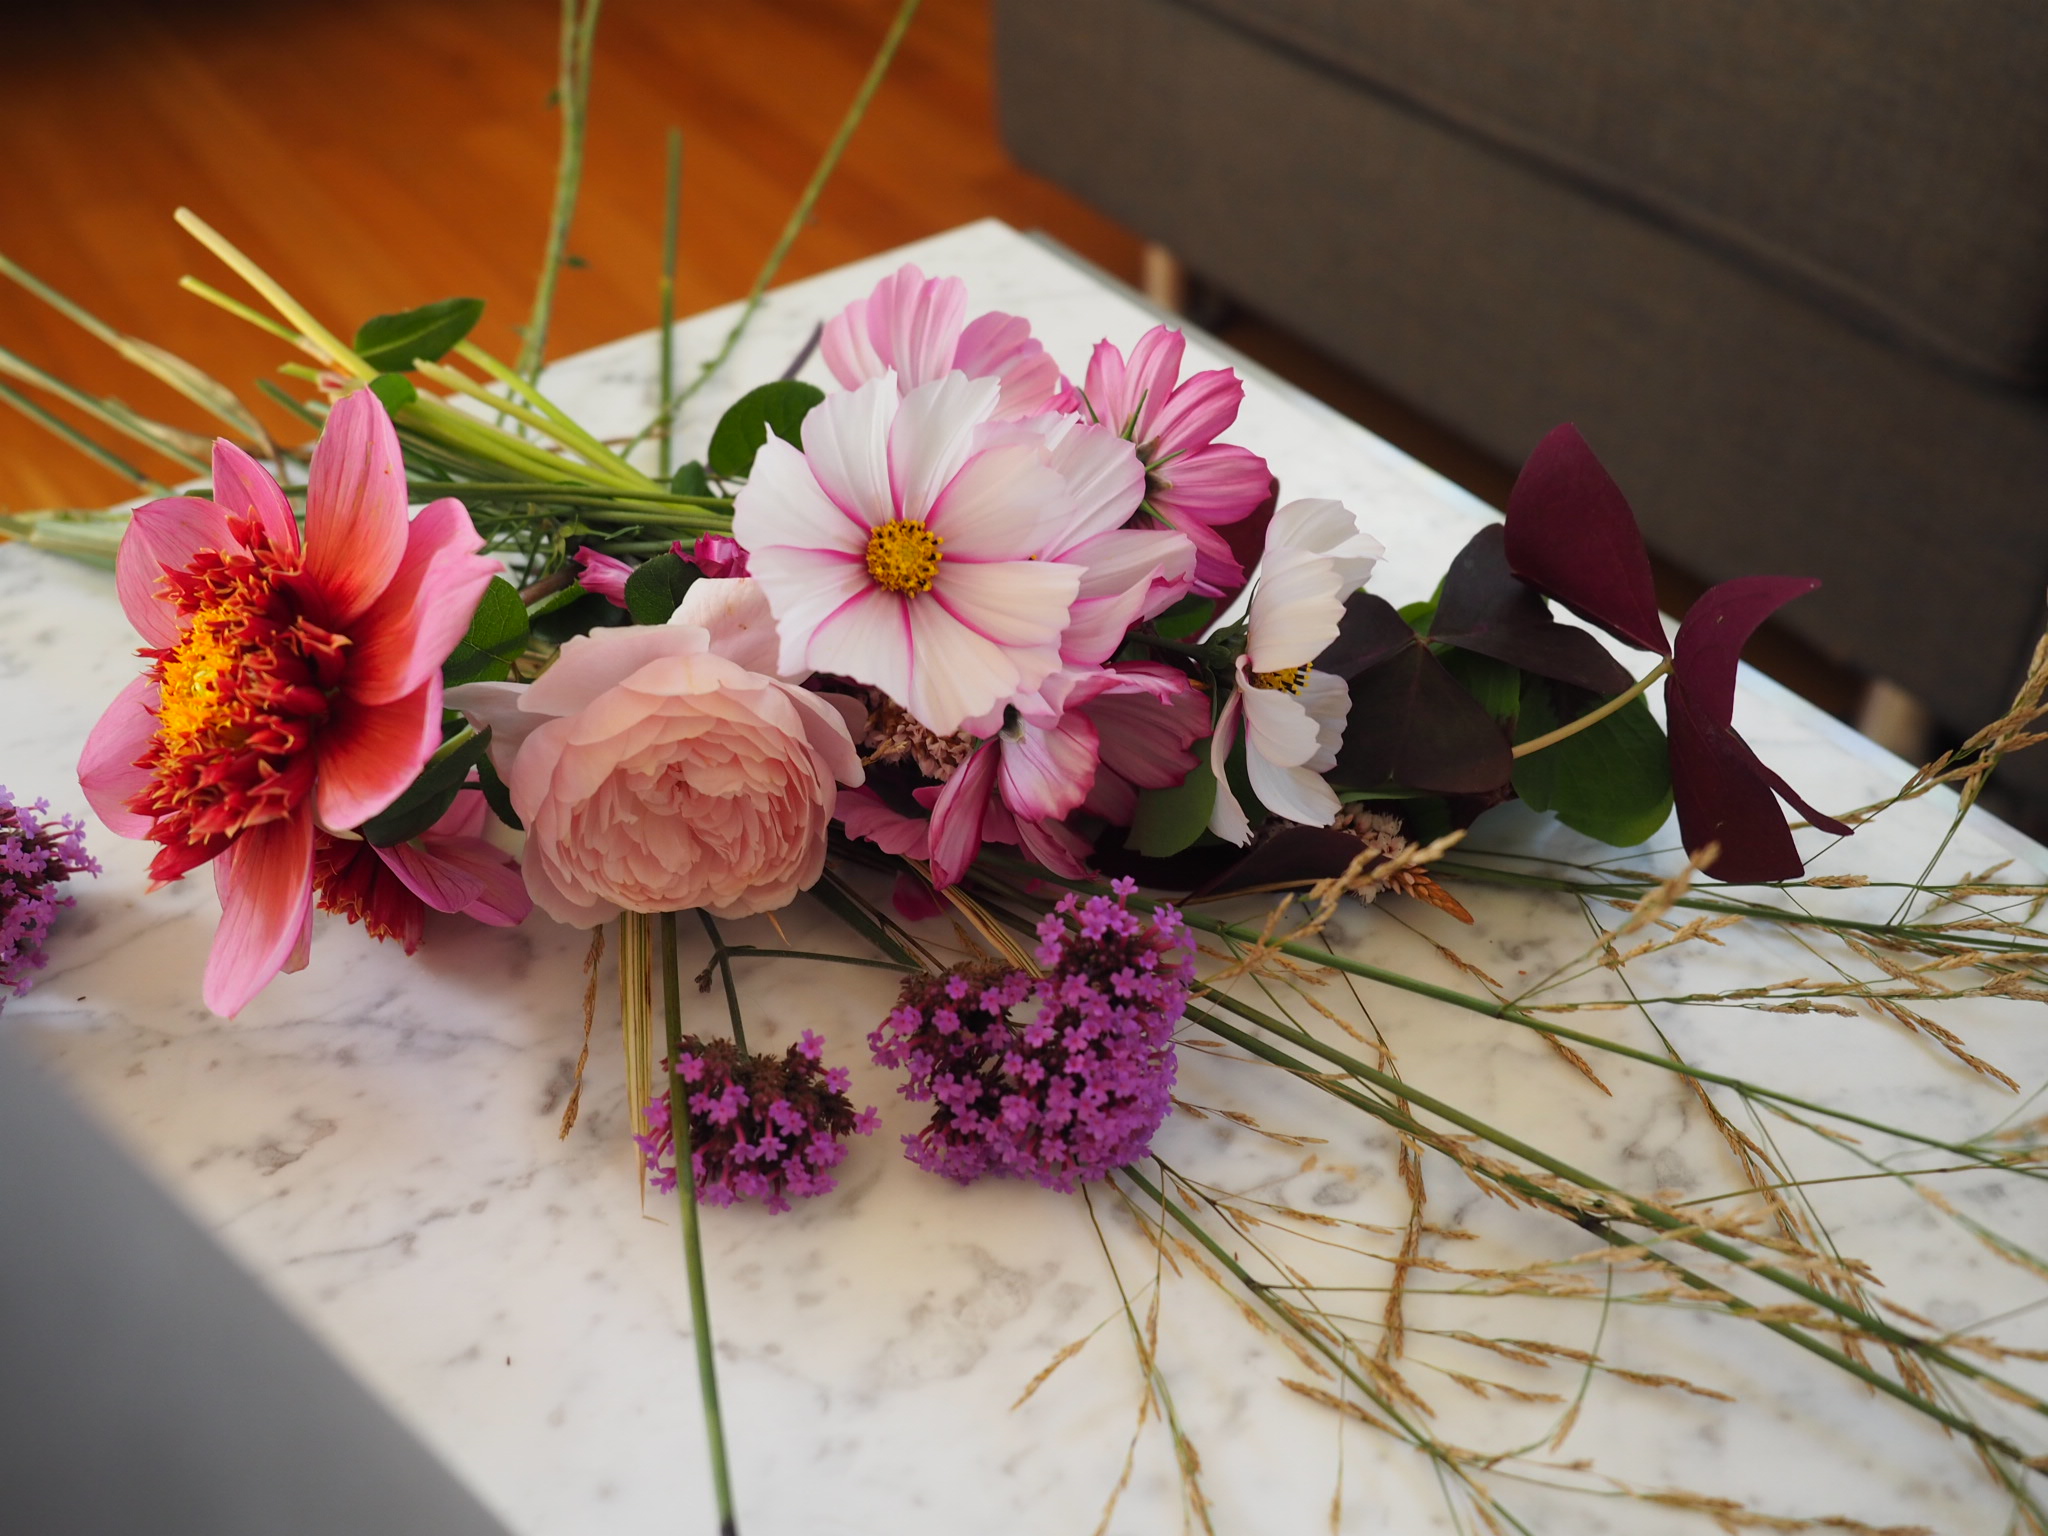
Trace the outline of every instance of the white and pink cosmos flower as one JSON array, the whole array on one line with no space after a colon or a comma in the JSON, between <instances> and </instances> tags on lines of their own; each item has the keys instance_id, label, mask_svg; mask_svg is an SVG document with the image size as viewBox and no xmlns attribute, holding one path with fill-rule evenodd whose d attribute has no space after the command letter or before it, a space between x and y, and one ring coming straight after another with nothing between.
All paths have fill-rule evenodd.
<instances>
[{"instance_id":1,"label":"white and pink cosmos flower","mask_svg":"<svg viewBox=\"0 0 2048 1536\"><path fill-rule=\"evenodd\" d=\"M1058 367L1021 318L992 311L966 322L966 288L959 278L928 278L912 263L881 281L866 299L855 301L823 326L820 354L840 386L850 391L892 372L903 394L957 370L972 378L994 378L1001 387L994 415L1005 420L1028 417L1045 410L1063 383Z\"/></svg>"},{"instance_id":2,"label":"white and pink cosmos flower","mask_svg":"<svg viewBox=\"0 0 2048 1536\"><path fill-rule=\"evenodd\" d=\"M1335 765L1350 707L1348 684L1312 665L1337 637L1347 599L1368 580L1385 547L1359 529L1354 513L1335 500L1303 499L1284 505L1273 515L1248 610L1245 650L1235 659L1235 687L1216 724L1211 749L1217 792L1209 830L1240 846L1250 838L1250 823L1227 783L1226 764L1242 726L1249 784L1261 805L1292 821L1313 826L1331 825L1341 804L1323 776Z\"/></svg>"},{"instance_id":3,"label":"white and pink cosmos flower","mask_svg":"<svg viewBox=\"0 0 2048 1536\"><path fill-rule=\"evenodd\" d=\"M1040 687L1061 666L1106 659L1134 618L1160 611L1185 591L1192 563L1186 539L1170 530L1126 529L1142 493L1142 473L1128 445L1103 427L1045 417L1017 423L999 418L1001 385L955 372L900 394L894 373L826 399L803 421L801 450L771 435L735 503L734 532L772 610L782 640L778 666L785 675L823 670L877 687L938 736L950 735Z\"/></svg>"},{"instance_id":4,"label":"white and pink cosmos flower","mask_svg":"<svg viewBox=\"0 0 2048 1536\"><path fill-rule=\"evenodd\" d=\"M1197 590L1213 595L1237 591L1245 574L1219 528L1248 517L1272 494L1273 478L1265 460L1247 449L1215 441L1235 420L1243 395L1243 384L1230 368L1210 370L1179 379L1186 338L1162 324L1142 336L1127 357L1108 340L1096 344L1081 389L1064 392L1055 409L1077 408L1133 443L1146 476L1146 505L1162 519L1191 538L1198 552Z\"/></svg>"}]
</instances>

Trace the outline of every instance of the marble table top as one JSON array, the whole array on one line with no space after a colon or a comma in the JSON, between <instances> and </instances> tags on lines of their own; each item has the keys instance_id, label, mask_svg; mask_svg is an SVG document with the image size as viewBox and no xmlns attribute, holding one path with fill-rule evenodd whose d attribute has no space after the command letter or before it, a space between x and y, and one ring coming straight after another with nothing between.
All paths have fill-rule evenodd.
<instances>
[{"instance_id":1,"label":"marble table top","mask_svg":"<svg viewBox=\"0 0 2048 1536\"><path fill-rule=\"evenodd\" d=\"M145 847L98 832L105 872L62 923L39 986L3 1014L115 1136L521 1536L712 1529L674 1209L638 1189L608 985L575 1131L556 1134L581 1038L585 936L536 918L509 933L438 919L415 959L324 918L307 971L279 981L233 1022L205 1013L198 983L217 908L203 876L145 895ZM741 969L751 1036L774 1048L817 1028L884 1126L854 1147L838 1191L786 1214L710 1211L704 1240L743 1530L775 1536L1095 1531L1130 1464L1108 1531L1168 1532L1188 1518L1170 1439L1139 1415L1144 1385L1117 1286L1158 1311L1157 1362L1220 1531L1427 1533L1484 1529L1452 1511L1426 1459L1281 1386L1307 1370L1187 1263L1164 1267L1113 1196L1066 1197L1008 1182L961 1189L916 1171L895 1144L918 1120L861 1045L894 996L888 973L755 960ZM1637 1489L1689 1488L1792 1518L1837 1515L1970 1536L2006 1531L2011 1506L1957 1442L1752 1325L1664 1308L1449 1294L1461 1279L1440 1271L1416 1279L1410 1375L1445 1441L1492 1449L1543 1440L1564 1409L1462 1390L1444 1370L1574 1398L1578 1370L1518 1367L1441 1336L1448 1331L1548 1340L1728 1394L1733 1403L1601 1376L1551 1463L1585 1458ZM1683 1082L1606 1059L1607 1097L1525 1031L1400 992L1364 986L1326 1001L1377 1026L1409 1079L1620 1183L1709 1194L1747 1184ZM778 290L683 426L693 443L743 387L780 372L813 326L905 259L966 279L972 308L1022 313L1071 373L1100 336L1127 346L1156 318L1134 297L1047 245L987 221ZM18 546L0 546L0 781L82 811L72 768L87 729L136 666L110 576ZM1180 1097L1249 1114L1280 1140L1216 1117L1170 1119L1159 1148L1182 1171L1255 1198L1398 1232L1409 1212L1391 1139L1275 1072L1184 1050ZM1691 1059L1957 1137L1997 1124L2017 1100L1888 1021L1667 1005L1650 1011ZM1441 478L1263 371L1191 336L1193 363L1236 362L1250 383L1235 439L1270 458L1290 494L1342 497L1389 549L1373 586L1397 603L1422 596L1488 511ZM1887 1297L1949 1329L2041 1301L2042 1284L1885 1179L1828 1188L1828 1230L1888 1280ZM1477 927L1394 899L1340 917L1335 937L1379 963L1471 989L1439 943L1513 988L1586 948L1587 916L1573 900L1460 885ZM1905 778L1905 766L1761 678L1747 676L1737 722L1764 759L1825 808L1873 802ZM1566 1222L1501 1205L1440 1162L1426 1167L1430 1258L1474 1269L1572 1258L1593 1245ZM1638 988L1660 996L1810 975L1821 962L1784 933L1747 925L1630 968ZM560 362L546 386L600 436L631 434L652 410L652 333ZM1710 1531L1698 1514L1503 1481L1502 1496L1534 1532ZM1815 871L1909 877L1941 837L1954 803L1940 794L1904 806L1817 860ZM2037 1005L1975 1001L1940 1016L2032 1091L2048 1074ZM1938 867L2031 876L2048 865L2039 848L1974 815ZM1389 1255L1398 1240L1343 1226L1320 1252L1318 1279L1384 1287ZM1516 852L1588 859L1604 851L1513 807L1483 823L1479 843ZM1953 1179L1947 1197L2015 1235L2048 1233L2048 1207ZM1852 1171L1847 1156L1775 1121L1769 1130L1801 1171ZM796 943L851 950L853 941L800 902L783 920ZM734 313L723 309L678 327L684 366L711 353ZM1654 1048L1646 1018L1624 1011L1577 1015L1578 1025ZM1089 1341L1020 1405L1026 1387L1067 1345ZM2007 1330L2021 1344L2046 1344L2038 1310ZM2014 1409L1987 1416L2042 1443ZM779 943L759 919L734 941ZM1572 995L1619 995L1605 974ZM724 1027L708 998L694 1027Z\"/></svg>"}]
</instances>

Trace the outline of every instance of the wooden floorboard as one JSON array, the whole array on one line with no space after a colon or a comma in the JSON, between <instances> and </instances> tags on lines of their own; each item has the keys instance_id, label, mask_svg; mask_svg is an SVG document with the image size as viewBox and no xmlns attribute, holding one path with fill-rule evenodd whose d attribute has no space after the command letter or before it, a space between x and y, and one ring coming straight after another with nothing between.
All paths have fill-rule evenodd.
<instances>
[{"instance_id":1,"label":"wooden floorboard","mask_svg":"<svg viewBox=\"0 0 2048 1536\"><path fill-rule=\"evenodd\" d=\"M295 0L121 0L36 8L0 3L0 250L117 326L174 349L245 392L281 359L278 344L175 289L183 272L237 287L169 218L178 204L192 205L338 329L371 315L457 293L488 301L479 340L509 356L529 305L549 209L558 135L550 103L559 33L553 0L354 0L342 6ZM583 199L551 339L559 355L654 323L665 130L674 123L686 134L685 206L677 305L684 314L741 296L773 242L885 32L895 0L608 0L602 15ZM784 272L796 278L987 215L1051 233L1112 272L1135 278L1138 242L1104 218L1008 161L995 131L986 0L926 0L893 72ZM191 410L9 285L0 284L0 344L77 383L205 430ZM0 508L100 504L126 493L122 480L0 409Z\"/></svg>"}]
</instances>

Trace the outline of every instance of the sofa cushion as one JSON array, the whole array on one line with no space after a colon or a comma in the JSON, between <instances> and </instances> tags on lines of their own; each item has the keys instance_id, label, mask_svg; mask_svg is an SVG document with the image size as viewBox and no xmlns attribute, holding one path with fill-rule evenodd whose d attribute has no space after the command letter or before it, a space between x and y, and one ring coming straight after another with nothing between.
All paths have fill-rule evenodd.
<instances>
[{"instance_id":1,"label":"sofa cushion","mask_svg":"<svg viewBox=\"0 0 2048 1536\"><path fill-rule=\"evenodd\" d=\"M2048 9L2030 0L1774 0L1542 0L1176 0L1605 198L1681 231L1886 338L2001 382L2029 385L2048 379Z\"/></svg>"}]
</instances>

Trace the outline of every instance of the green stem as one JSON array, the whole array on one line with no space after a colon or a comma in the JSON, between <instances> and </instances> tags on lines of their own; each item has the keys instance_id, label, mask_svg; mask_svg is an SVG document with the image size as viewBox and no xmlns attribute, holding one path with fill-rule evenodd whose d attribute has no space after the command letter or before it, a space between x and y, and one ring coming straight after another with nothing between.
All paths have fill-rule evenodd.
<instances>
[{"instance_id":1,"label":"green stem","mask_svg":"<svg viewBox=\"0 0 2048 1536\"><path fill-rule=\"evenodd\" d=\"M580 189L590 87L592 42L602 0L590 0L579 10L578 0L564 0L558 97L563 123L554 201L534 303L525 331L517 369L528 378L537 378L544 360L559 273L564 261Z\"/></svg>"},{"instance_id":2,"label":"green stem","mask_svg":"<svg viewBox=\"0 0 2048 1536\"><path fill-rule=\"evenodd\" d=\"M921 973L925 968L885 959L842 955L823 952L744 945L726 947L722 954L729 958L780 958L801 959L887 970L900 973Z\"/></svg>"},{"instance_id":3,"label":"green stem","mask_svg":"<svg viewBox=\"0 0 2048 1536\"><path fill-rule=\"evenodd\" d=\"M696 911L713 947L713 960L720 970L728 1006L730 1023L735 1043L742 1057L749 1054L745 1039L741 1009L729 957L730 953L723 940L722 935L709 913L700 908Z\"/></svg>"},{"instance_id":4,"label":"green stem","mask_svg":"<svg viewBox=\"0 0 2048 1536\"><path fill-rule=\"evenodd\" d=\"M1517 759L1535 753L1569 738L1606 719L1643 694L1651 686L1671 670L1673 663L1668 657L1629 688L1583 715L1542 735L1516 745L1512 748L1512 756Z\"/></svg>"},{"instance_id":5,"label":"green stem","mask_svg":"<svg viewBox=\"0 0 2048 1536\"><path fill-rule=\"evenodd\" d=\"M604 486L570 484L542 481L478 481L425 479L408 481L408 494L430 496L440 494L489 496L520 500L547 501L577 500L617 501L679 509L699 509L729 513L733 504L731 498L691 496L653 490L628 492Z\"/></svg>"},{"instance_id":6,"label":"green stem","mask_svg":"<svg viewBox=\"0 0 2048 1536\"><path fill-rule=\"evenodd\" d=\"M692 1329L721 1536L736 1536L737 1528L709 1317L700 1232L686 1087L680 1074L681 1044L681 992L675 912L662 912L659 922L665 1023L669 1065L668 1097L678 1184L682 1239L690 1293Z\"/></svg>"},{"instance_id":7,"label":"green stem","mask_svg":"<svg viewBox=\"0 0 2048 1536\"><path fill-rule=\"evenodd\" d=\"M667 138L667 167L664 196L664 219L658 299L659 354L659 419L665 423L657 444L659 477L667 483L673 471L673 436L666 426L674 398L674 364L675 280L678 263L680 202L683 154L683 139L680 129L671 125Z\"/></svg>"},{"instance_id":8,"label":"green stem","mask_svg":"<svg viewBox=\"0 0 2048 1536\"><path fill-rule=\"evenodd\" d=\"M730 357L794 243L809 220L838 163L888 71L919 6L921 0L903 0L866 75L743 303L742 310L716 353L699 370L692 382L679 392L635 439L636 444L651 432L667 428L676 411L714 376Z\"/></svg>"}]
</instances>

